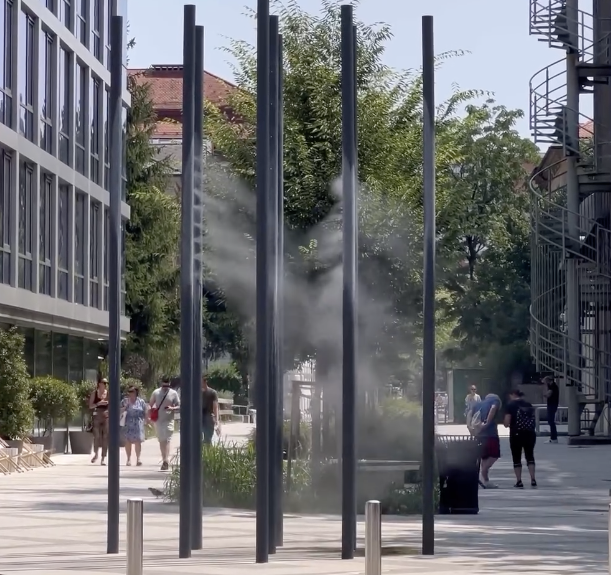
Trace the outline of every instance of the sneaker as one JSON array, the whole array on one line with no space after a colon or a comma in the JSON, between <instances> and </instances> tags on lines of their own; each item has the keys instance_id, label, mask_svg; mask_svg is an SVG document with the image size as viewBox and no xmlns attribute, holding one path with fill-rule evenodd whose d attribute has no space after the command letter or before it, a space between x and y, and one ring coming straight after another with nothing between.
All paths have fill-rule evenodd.
<instances>
[{"instance_id":1,"label":"sneaker","mask_svg":"<svg viewBox=\"0 0 611 575\"><path fill-rule=\"evenodd\" d=\"M558 442L558 440L556 439L551 439L546 443L553 444L557 444Z\"/></svg>"},{"instance_id":2,"label":"sneaker","mask_svg":"<svg viewBox=\"0 0 611 575\"><path fill-rule=\"evenodd\" d=\"M161 467L161 471L168 471L169 467L169 466L168 462L163 462Z\"/></svg>"},{"instance_id":3,"label":"sneaker","mask_svg":"<svg viewBox=\"0 0 611 575\"><path fill-rule=\"evenodd\" d=\"M518 489L523 489L524 487L524 485L522 481L517 481L514 487Z\"/></svg>"},{"instance_id":4,"label":"sneaker","mask_svg":"<svg viewBox=\"0 0 611 575\"><path fill-rule=\"evenodd\" d=\"M91 462L92 464L97 462L98 457L97 454L96 455L95 454L91 460Z\"/></svg>"},{"instance_id":5,"label":"sneaker","mask_svg":"<svg viewBox=\"0 0 611 575\"><path fill-rule=\"evenodd\" d=\"M531 487L533 488L537 488L537 484L536 480L532 479L534 480L531 480Z\"/></svg>"},{"instance_id":6,"label":"sneaker","mask_svg":"<svg viewBox=\"0 0 611 575\"><path fill-rule=\"evenodd\" d=\"M142 464L141 460L137 460L137 464L135 465L139 466L142 466Z\"/></svg>"},{"instance_id":7,"label":"sneaker","mask_svg":"<svg viewBox=\"0 0 611 575\"><path fill-rule=\"evenodd\" d=\"M488 481L485 486L486 489L498 489L499 487L498 485L489 481Z\"/></svg>"},{"instance_id":8,"label":"sneaker","mask_svg":"<svg viewBox=\"0 0 611 575\"><path fill-rule=\"evenodd\" d=\"M127 466L131 466L131 461L129 460L127 460L126 464Z\"/></svg>"},{"instance_id":9,"label":"sneaker","mask_svg":"<svg viewBox=\"0 0 611 575\"><path fill-rule=\"evenodd\" d=\"M100 464L102 466L106 466L106 463L105 458L102 458Z\"/></svg>"}]
</instances>

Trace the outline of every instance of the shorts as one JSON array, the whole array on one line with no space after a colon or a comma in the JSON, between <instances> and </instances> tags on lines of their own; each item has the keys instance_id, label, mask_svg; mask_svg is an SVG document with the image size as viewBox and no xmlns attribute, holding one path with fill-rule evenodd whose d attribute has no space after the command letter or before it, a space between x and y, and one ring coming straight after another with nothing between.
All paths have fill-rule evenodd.
<instances>
[{"instance_id":1,"label":"shorts","mask_svg":"<svg viewBox=\"0 0 611 575\"><path fill-rule=\"evenodd\" d=\"M157 421L155 424L156 434L159 442L167 442L171 440L174 430L174 420L167 422L168 421L162 422Z\"/></svg>"},{"instance_id":2,"label":"shorts","mask_svg":"<svg viewBox=\"0 0 611 575\"><path fill-rule=\"evenodd\" d=\"M497 459L501 457L500 446L500 441L498 436L490 436L486 437L481 437L482 447L482 460L493 458Z\"/></svg>"}]
</instances>

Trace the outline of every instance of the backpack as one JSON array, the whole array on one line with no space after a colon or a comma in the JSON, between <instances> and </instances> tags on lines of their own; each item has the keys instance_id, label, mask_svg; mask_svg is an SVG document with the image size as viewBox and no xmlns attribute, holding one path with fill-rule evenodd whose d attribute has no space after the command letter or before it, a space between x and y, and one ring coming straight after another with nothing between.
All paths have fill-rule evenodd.
<instances>
[{"instance_id":1,"label":"backpack","mask_svg":"<svg viewBox=\"0 0 611 575\"><path fill-rule=\"evenodd\" d=\"M525 405L519 405L516 414L516 425L515 427L516 431L525 431L534 432L536 429L535 411L531 404L527 404Z\"/></svg>"}]
</instances>

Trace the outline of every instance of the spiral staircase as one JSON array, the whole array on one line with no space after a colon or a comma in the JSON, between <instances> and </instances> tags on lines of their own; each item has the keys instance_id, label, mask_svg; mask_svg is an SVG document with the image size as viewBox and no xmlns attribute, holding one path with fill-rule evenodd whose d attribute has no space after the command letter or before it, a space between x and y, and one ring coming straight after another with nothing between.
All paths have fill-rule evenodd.
<instances>
[{"instance_id":1,"label":"spiral staircase","mask_svg":"<svg viewBox=\"0 0 611 575\"><path fill-rule=\"evenodd\" d=\"M550 146L530 182L531 203L532 258L531 348L539 372L554 373L565 389L564 397L572 395L574 422L571 435L611 435L611 211L611 39L611 13L602 19L597 2L604 3L609 0L593 0L596 13L592 14L577 9L578 0L530 0L530 33L563 53L563 57L535 74L530 82L530 127L536 143ZM580 101L593 100L591 118L580 112ZM608 117L604 111L603 101L609 109Z\"/></svg>"}]
</instances>

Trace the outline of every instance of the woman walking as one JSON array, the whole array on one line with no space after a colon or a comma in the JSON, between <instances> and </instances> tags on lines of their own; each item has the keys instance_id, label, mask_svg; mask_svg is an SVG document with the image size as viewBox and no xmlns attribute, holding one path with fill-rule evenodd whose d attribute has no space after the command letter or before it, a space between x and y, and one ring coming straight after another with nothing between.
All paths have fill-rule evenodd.
<instances>
[{"instance_id":1,"label":"woman walking","mask_svg":"<svg viewBox=\"0 0 611 575\"><path fill-rule=\"evenodd\" d=\"M524 399L524 394L519 390L514 390L509 394L510 400L507 406L503 424L510 429L510 447L512 455L514 471L516 478L515 488L521 489L524 487L522 479L522 451L525 458L531 481L531 487L536 488L537 484L535 473L535 462L534 451L536 443L536 424L535 411L531 403Z\"/></svg>"},{"instance_id":2,"label":"woman walking","mask_svg":"<svg viewBox=\"0 0 611 575\"><path fill-rule=\"evenodd\" d=\"M106 461L108 446L108 409L109 403L108 380L103 377L98 383L95 389L90 396L89 406L92 411L92 417L94 440L94 454L91 463L96 463L101 449L101 466L106 465Z\"/></svg>"},{"instance_id":3,"label":"woman walking","mask_svg":"<svg viewBox=\"0 0 611 575\"><path fill-rule=\"evenodd\" d=\"M133 386L128 389L127 397L122 400L122 416L124 419L124 426L125 450L127 458L126 466L131 466L132 446L135 453L137 466L142 466L141 455L142 444L145 440L145 425L148 414L148 405L143 399L139 397L139 389Z\"/></svg>"}]
</instances>

